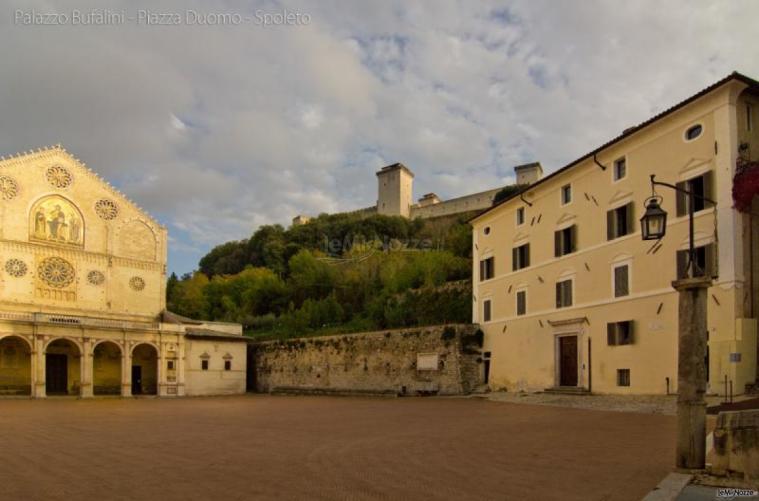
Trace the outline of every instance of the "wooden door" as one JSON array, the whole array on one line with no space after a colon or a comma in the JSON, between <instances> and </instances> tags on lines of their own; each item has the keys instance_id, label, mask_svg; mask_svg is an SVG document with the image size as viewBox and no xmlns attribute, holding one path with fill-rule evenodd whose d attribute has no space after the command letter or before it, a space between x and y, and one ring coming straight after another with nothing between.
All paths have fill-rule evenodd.
<instances>
[{"instance_id":1,"label":"wooden door","mask_svg":"<svg viewBox=\"0 0 759 501\"><path fill-rule=\"evenodd\" d=\"M141 366L132 366L132 395L138 395L142 394L142 373Z\"/></svg>"},{"instance_id":2,"label":"wooden door","mask_svg":"<svg viewBox=\"0 0 759 501\"><path fill-rule=\"evenodd\" d=\"M577 336L565 336L559 338L559 352L560 374L560 386L577 386L578 382L578 365Z\"/></svg>"},{"instance_id":3,"label":"wooden door","mask_svg":"<svg viewBox=\"0 0 759 501\"><path fill-rule=\"evenodd\" d=\"M46 354L46 390L47 394L68 394L68 371L67 356L64 354Z\"/></svg>"}]
</instances>

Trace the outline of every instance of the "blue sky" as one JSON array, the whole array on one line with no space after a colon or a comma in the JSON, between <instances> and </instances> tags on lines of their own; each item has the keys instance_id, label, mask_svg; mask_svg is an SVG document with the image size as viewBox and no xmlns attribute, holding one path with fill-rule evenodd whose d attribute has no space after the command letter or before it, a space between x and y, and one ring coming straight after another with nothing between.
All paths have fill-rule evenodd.
<instances>
[{"instance_id":1,"label":"blue sky","mask_svg":"<svg viewBox=\"0 0 759 501\"><path fill-rule=\"evenodd\" d=\"M349 210L372 205L376 198L376 169L399 160L414 170L416 197L431 191L446 199L511 182L514 164L540 160L548 173L734 70L759 78L759 46L752 35L759 10L757 1L690 2L534 1L509 2L445 1L413 2L254 2L67 2L64 8L45 1L0 1L0 41L5 48L0 93L0 153L5 154L60 142L168 226L170 234L169 269L181 273L195 269L198 259L217 243L248 237L262 223L288 223L294 215ZM309 16L308 24L264 26L249 21L233 26L147 26L128 21L119 26L31 26L15 23L16 10L67 13L74 9L107 8L133 17L140 7L158 13L228 13L252 19L257 14L297 13Z\"/></svg>"}]
</instances>

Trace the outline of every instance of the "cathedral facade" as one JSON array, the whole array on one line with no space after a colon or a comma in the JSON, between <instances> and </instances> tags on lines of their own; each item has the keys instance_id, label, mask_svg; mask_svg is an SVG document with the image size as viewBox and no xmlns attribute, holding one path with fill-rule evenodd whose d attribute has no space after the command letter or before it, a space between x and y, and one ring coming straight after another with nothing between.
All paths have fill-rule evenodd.
<instances>
[{"instance_id":1,"label":"cathedral facade","mask_svg":"<svg viewBox=\"0 0 759 501\"><path fill-rule=\"evenodd\" d=\"M96 395L148 395L171 396L240 393L245 391L246 345L240 325L194 321L165 311L167 229L58 145L0 160L0 395L29 395L39 398L51 395L74 395L84 397Z\"/></svg>"}]
</instances>

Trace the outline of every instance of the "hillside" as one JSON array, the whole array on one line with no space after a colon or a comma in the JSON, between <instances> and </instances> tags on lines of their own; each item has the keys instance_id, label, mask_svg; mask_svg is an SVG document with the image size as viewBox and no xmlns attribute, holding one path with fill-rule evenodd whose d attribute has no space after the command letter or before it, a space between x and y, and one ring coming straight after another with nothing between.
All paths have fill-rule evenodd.
<instances>
[{"instance_id":1,"label":"hillside","mask_svg":"<svg viewBox=\"0 0 759 501\"><path fill-rule=\"evenodd\" d=\"M399 217L373 215L365 218L355 214L320 215L307 224L286 229L278 225L262 226L247 240L228 242L216 247L200 260L199 270L180 279L172 275L167 286L168 309L180 314L208 319L242 323L250 336L287 337L312 333L331 333L471 321L471 230L466 221L473 214L462 214L426 220L409 220Z\"/></svg>"}]
</instances>

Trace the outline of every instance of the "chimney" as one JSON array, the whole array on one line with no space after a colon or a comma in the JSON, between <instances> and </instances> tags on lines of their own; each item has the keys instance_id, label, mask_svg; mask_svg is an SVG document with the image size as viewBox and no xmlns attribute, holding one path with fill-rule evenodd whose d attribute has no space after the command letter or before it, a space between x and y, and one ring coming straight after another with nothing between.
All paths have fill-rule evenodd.
<instances>
[{"instance_id":1,"label":"chimney","mask_svg":"<svg viewBox=\"0 0 759 501\"><path fill-rule=\"evenodd\" d=\"M516 184L521 185L527 185L535 183L542 178L543 172L542 165L538 162L531 163L515 166L514 169L516 176Z\"/></svg>"}]
</instances>

